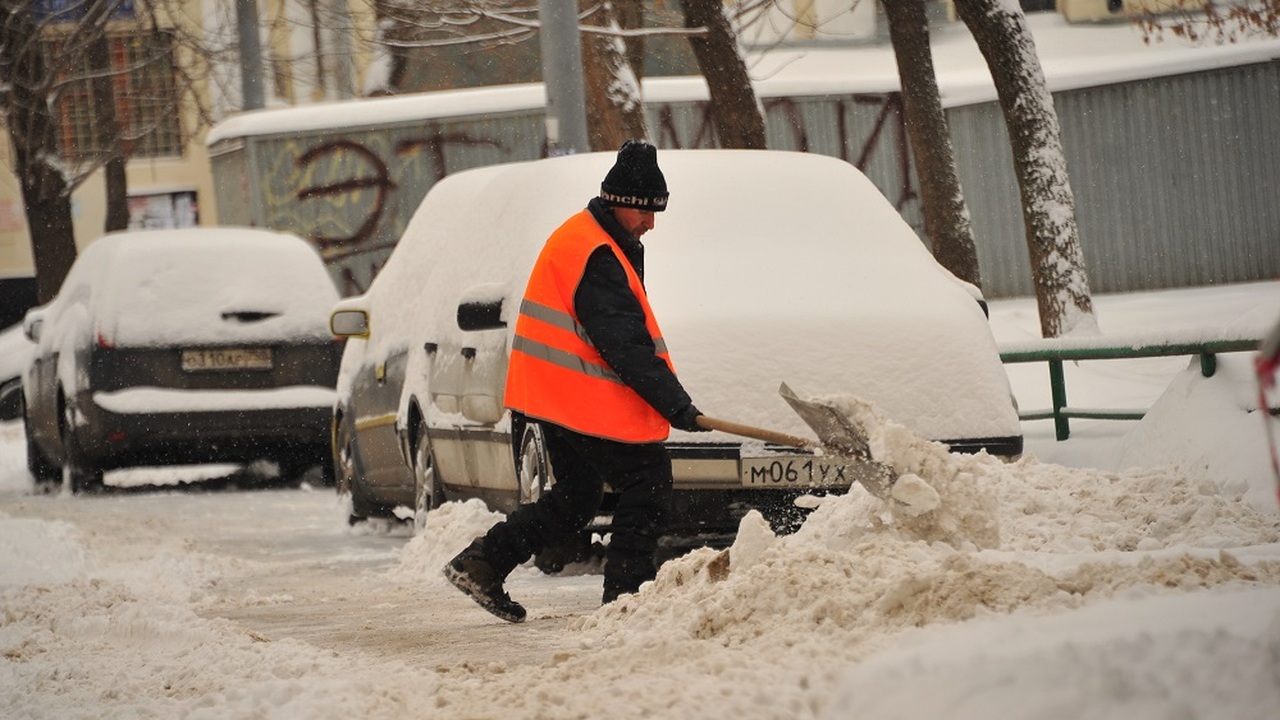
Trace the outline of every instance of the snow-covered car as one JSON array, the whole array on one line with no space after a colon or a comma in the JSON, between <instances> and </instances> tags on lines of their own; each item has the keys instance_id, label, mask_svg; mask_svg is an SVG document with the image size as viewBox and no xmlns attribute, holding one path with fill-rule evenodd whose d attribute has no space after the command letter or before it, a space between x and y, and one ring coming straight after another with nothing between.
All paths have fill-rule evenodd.
<instances>
[{"instance_id":1,"label":"snow-covered car","mask_svg":"<svg viewBox=\"0 0 1280 720\"><path fill-rule=\"evenodd\" d=\"M281 475L297 475L316 465L328 469L330 423L341 347L328 331L327 317L339 295L318 253L300 237L250 228L208 228L125 232L104 236L81 251L54 300L28 312L22 327L36 346L22 379L29 468L38 481L55 481L67 473L73 490L92 489L102 484L104 471L129 466L267 460L278 464Z\"/></svg>"},{"instance_id":2,"label":"snow-covered car","mask_svg":"<svg viewBox=\"0 0 1280 720\"><path fill-rule=\"evenodd\" d=\"M858 395L923 437L948 443L956 451L1020 454L1023 441L1009 385L983 311L969 289L939 265L879 190L850 164L825 156L775 151L663 150L658 157L671 191L671 203L646 238L645 286L678 374L702 413L734 422L803 435L811 432L777 393L782 381L806 396ZM478 497L503 512L536 498L550 478L538 428L520 426L502 406L504 379L513 328L530 268L547 236L596 194L615 154L594 153L476 169L449 176L430 190L385 266L364 295L342 300L330 320L336 334L347 337L335 409L335 464L339 490L350 493L354 517L390 516L398 506L413 507L418 517L443 500ZM712 541L734 531L740 518L754 507L782 530L804 515L794 502L801 494L848 490L849 478L826 458L721 434L673 431L669 440L675 480L672 538Z\"/></svg>"}]
</instances>

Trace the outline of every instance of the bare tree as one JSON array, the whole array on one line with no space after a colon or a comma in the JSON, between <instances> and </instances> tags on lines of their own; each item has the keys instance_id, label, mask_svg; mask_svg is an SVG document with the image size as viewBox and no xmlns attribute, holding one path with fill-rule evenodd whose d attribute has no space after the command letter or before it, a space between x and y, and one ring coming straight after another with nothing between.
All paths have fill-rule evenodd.
<instances>
[{"instance_id":1,"label":"bare tree","mask_svg":"<svg viewBox=\"0 0 1280 720\"><path fill-rule=\"evenodd\" d=\"M76 256L70 199L71 184L64 175L61 161L53 150L57 146L56 125L48 100L54 89L54 81L41 41L41 22L24 0L0 0L0 100L0 109L14 149L14 170L21 187L28 225L33 236L38 302L45 303L54 296Z\"/></svg>"},{"instance_id":2,"label":"bare tree","mask_svg":"<svg viewBox=\"0 0 1280 720\"><path fill-rule=\"evenodd\" d=\"M749 77L745 63L738 51L736 37L725 14L722 0L684 0L685 26L691 29L697 28L703 31L688 38L701 71L708 85L712 117L719 145L724 148L763 149L767 146L763 114Z\"/></svg>"},{"instance_id":3,"label":"bare tree","mask_svg":"<svg viewBox=\"0 0 1280 720\"><path fill-rule=\"evenodd\" d=\"M1042 332L1044 337L1096 332L1096 323L1076 219L1074 197L1070 187L1056 113L1025 17L1018 6L997 0L956 0L955 9L974 37L992 75L1009 134L1019 188Z\"/></svg>"},{"instance_id":4,"label":"bare tree","mask_svg":"<svg viewBox=\"0 0 1280 720\"><path fill-rule=\"evenodd\" d=\"M200 95L190 90L220 58L204 44L202 35L161 19L182 16L181 8L157 2L126 5L123 0L87 0L81 3L52 3L39 0L0 0L0 114L14 149L14 172L21 186L35 262L38 301L45 302L54 296L77 254L70 208L71 193L95 172L106 167L110 198L107 229L117 229L126 223L124 168L130 149L147 140L162 122L173 124L175 135L182 135L176 120L186 107L199 122L209 123L211 116ZM158 95L155 88L130 88L132 105L147 103L156 111L149 117L119 118L114 112L118 80L136 75L151 67L166 79ZM127 55L124 65L114 64L107 44L124 33L144 49ZM75 136L58 131L67 118L75 118ZM121 22L119 16L127 10L133 13L131 21ZM74 136L74 147L63 141Z\"/></svg>"},{"instance_id":5,"label":"bare tree","mask_svg":"<svg viewBox=\"0 0 1280 720\"><path fill-rule=\"evenodd\" d=\"M116 97L113 85L115 76L112 71L109 40L105 33L100 33L88 40L87 58L96 123L101 141L100 158L103 165L106 194L106 215L103 228L108 232L125 229L129 221L127 195L126 158L122 146L122 132L116 110ZM86 24L99 25L111 16L115 8L112 0L91 0L85 20Z\"/></svg>"},{"instance_id":6,"label":"bare tree","mask_svg":"<svg viewBox=\"0 0 1280 720\"><path fill-rule=\"evenodd\" d=\"M662 27L640 28L644 18L641 0L618 0L617 8L610 3L584 2L579 25L584 34L584 69L592 149L616 148L618 138L648 135L638 86L644 39L653 35L687 35L710 90L712 114L722 147L765 147L763 117L737 46L736 40L717 0L694 0L685 4L685 28ZM448 0L426 4L403 0L377 0L378 16L387 19L392 28L383 35L405 68L414 65L412 50L463 46L477 49L510 46L536 37L538 22L536 5L520 4L515 0Z\"/></svg>"},{"instance_id":7,"label":"bare tree","mask_svg":"<svg viewBox=\"0 0 1280 720\"><path fill-rule=\"evenodd\" d=\"M584 33L582 46L584 83L587 91L586 96L589 142L592 150L616 150L628 139L649 139L650 135L645 114L639 77L623 39L622 29L609 2L597 6L593 25L602 28L605 32Z\"/></svg>"},{"instance_id":8,"label":"bare tree","mask_svg":"<svg viewBox=\"0 0 1280 720\"><path fill-rule=\"evenodd\" d=\"M925 231L931 242L935 258L954 275L981 288L980 271L970 218L957 174L949 126L941 101L933 63L927 17L923 0L882 0L897 62L908 133L919 179Z\"/></svg>"},{"instance_id":9,"label":"bare tree","mask_svg":"<svg viewBox=\"0 0 1280 720\"><path fill-rule=\"evenodd\" d=\"M627 30L637 30L646 26L645 0L614 0L613 5L614 14L620 27ZM628 34L623 40L626 50L627 58L637 78L642 79L645 74L644 61L646 49L645 36L641 34Z\"/></svg>"},{"instance_id":10,"label":"bare tree","mask_svg":"<svg viewBox=\"0 0 1280 720\"><path fill-rule=\"evenodd\" d=\"M376 13L388 25L381 40L391 48L394 59L391 81L394 90L442 89L477 83L491 84L540 80L537 47L517 49L539 35L538 4L511 0L447 0L426 4L405 0L375 0ZM589 140L592 150L615 149L627 138L648 136L639 81L624 39L637 39L640 35L623 31L611 2L584 0L579 16L586 94ZM443 59L452 69L439 71ZM636 0L623 0L631 6Z\"/></svg>"}]
</instances>

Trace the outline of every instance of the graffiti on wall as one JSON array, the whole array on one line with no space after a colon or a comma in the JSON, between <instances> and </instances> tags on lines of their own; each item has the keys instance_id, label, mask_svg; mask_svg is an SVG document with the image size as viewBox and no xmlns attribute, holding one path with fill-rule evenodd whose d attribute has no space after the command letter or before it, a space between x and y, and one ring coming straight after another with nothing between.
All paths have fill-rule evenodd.
<instances>
[{"instance_id":1,"label":"graffiti on wall","mask_svg":"<svg viewBox=\"0 0 1280 720\"><path fill-rule=\"evenodd\" d=\"M259 145L262 192L263 225L296 233L312 240L320 249L345 295L363 292L402 235L414 210L430 187L447 174L471 167L538 157L539 145L533 153L522 152L518 136L489 134L437 126L422 126L374 131L363 129L314 135L271 138Z\"/></svg>"},{"instance_id":2,"label":"graffiti on wall","mask_svg":"<svg viewBox=\"0 0 1280 720\"><path fill-rule=\"evenodd\" d=\"M345 296L363 292L384 263L428 189L451 172L484 165L533 159L547 155L540 113L499 118L462 119L445 124L372 130L364 128L307 137L275 137L260 144L264 225L306 236L320 247ZM874 181L901 212L917 201L899 93L813 98L778 98L764 101L771 148L833 155L854 164ZM663 148L681 149L715 147L714 131L707 103L672 103L650 106L656 144Z\"/></svg>"}]
</instances>

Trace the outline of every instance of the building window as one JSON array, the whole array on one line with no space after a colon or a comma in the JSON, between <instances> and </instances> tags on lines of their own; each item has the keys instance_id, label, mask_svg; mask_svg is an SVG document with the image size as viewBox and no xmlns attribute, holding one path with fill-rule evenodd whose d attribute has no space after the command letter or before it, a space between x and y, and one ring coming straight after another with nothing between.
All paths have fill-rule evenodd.
<instances>
[{"instance_id":1,"label":"building window","mask_svg":"<svg viewBox=\"0 0 1280 720\"><path fill-rule=\"evenodd\" d=\"M117 120L123 132L123 151L127 157L182 157L184 149L174 65L174 39L171 33L161 31L108 37ZM66 68L62 76L70 81L60 94L56 106L59 128L59 149L62 156L73 163L102 156L111 141L99 132L91 84L87 78L91 75L87 60L78 66ZM56 44L48 44L48 51L56 53Z\"/></svg>"},{"instance_id":2,"label":"building window","mask_svg":"<svg viewBox=\"0 0 1280 720\"><path fill-rule=\"evenodd\" d=\"M195 191L175 191L158 193L130 195L128 199L130 229L161 229L194 227L198 225L198 211Z\"/></svg>"}]
</instances>

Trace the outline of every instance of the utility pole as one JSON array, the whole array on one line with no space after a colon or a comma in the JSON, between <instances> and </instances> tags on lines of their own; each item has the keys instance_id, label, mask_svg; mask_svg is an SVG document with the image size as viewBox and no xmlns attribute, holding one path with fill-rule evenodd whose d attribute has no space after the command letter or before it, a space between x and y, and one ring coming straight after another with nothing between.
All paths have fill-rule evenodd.
<instances>
[{"instance_id":1,"label":"utility pole","mask_svg":"<svg viewBox=\"0 0 1280 720\"><path fill-rule=\"evenodd\" d=\"M585 152L590 150L586 117L581 45L577 16L576 0L539 0L540 33L542 72L547 95L546 110L546 130L549 153L555 155Z\"/></svg>"},{"instance_id":2,"label":"utility pole","mask_svg":"<svg viewBox=\"0 0 1280 720\"><path fill-rule=\"evenodd\" d=\"M235 6L236 10L241 67L242 110L262 109L265 105L262 72L262 60L257 7L256 0L236 0Z\"/></svg>"}]
</instances>

